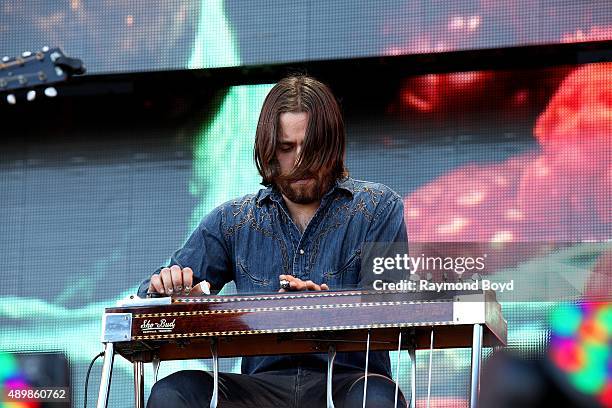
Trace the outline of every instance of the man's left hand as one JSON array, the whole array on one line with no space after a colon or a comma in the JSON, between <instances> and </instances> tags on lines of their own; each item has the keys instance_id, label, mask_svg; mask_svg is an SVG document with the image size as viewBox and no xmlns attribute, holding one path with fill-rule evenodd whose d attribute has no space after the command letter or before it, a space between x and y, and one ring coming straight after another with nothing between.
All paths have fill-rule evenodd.
<instances>
[{"instance_id":1,"label":"man's left hand","mask_svg":"<svg viewBox=\"0 0 612 408\"><path fill-rule=\"evenodd\" d=\"M323 284L319 285L310 280L304 281L291 275L280 275L278 280L286 280L289 282L290 288L286 290L282 288L278 292L295 291L300 291L309 290L314 291L329 290L328 284Z\"/></svg>"}]
</instances>

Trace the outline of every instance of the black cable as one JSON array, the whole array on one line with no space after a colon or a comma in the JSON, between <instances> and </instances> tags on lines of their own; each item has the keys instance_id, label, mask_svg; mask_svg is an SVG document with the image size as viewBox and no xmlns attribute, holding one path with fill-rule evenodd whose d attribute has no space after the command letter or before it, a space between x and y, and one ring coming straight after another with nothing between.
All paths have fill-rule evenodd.
<instances>
[{"instance_id":1,"label":"black cable","mask_svg":"<svg viewBox=\"0 0 612 408\"><path fill-rule=\"evenodd\" d=\"M100 352L99 354L94 357L90 364L87 372L85 384L84 399L84 408L86 408L87 404L87 400L88 384L89 378L93 365L98 358L104 355L104 352Z\"/></svg>"}]
</instances>

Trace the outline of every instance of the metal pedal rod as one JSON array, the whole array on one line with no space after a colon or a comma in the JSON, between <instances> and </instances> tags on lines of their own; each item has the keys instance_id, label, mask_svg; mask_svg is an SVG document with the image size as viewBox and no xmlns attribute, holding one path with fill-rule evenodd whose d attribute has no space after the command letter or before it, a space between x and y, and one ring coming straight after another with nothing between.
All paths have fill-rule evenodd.
<instances>
[{"instance_id":1,"label":"metal pedal rod","mask_svg":"<svg viewBox=\"0 0 612 408\"><path fill-rule=\"evenodd\" d=\"M417 375L416 354L416 350L414 346L408 350L409 355L411 362L411 378L411 408L416 408L416 379Z\"/></svg>"},{"instance_id":2,"label":"metal pedal rod","mask_svg":"<svg viewBox=\"0 0 612 408\"><path fill-rule=\"evenodd\" d=\"M327 408L335 408L333 400L332 384L333 384L332 377L333 379L333 365L336 355L336 349L335 345L331 344L328 350L328 360L327 383Z\"/></svg>"},{"instance_id":3,"label":"metal pedal rod","mask_svg":"<svg viewBox=\"0 0 612 408\"><path fill-rule=\"evenodd\" d=\"M160 360L158 356L156 354L153 358L152 363L153 373L154 379L153 377L154 383L157 382L158 378L158 374L160 365Z\"/></svg>"},{"instance_id":4,"label":"metal pedal rod","mask_svg":"<svg viewBox=\"0 0 612 408\"><path fill-rule=\"evenodd\" d=\"M367 389L368 375L369 352L370 346L370 330L368 330L367 342L366 349L365 372L364 384L363 399L363 403L362 408L365 408L366 406Z\"/></svg>"},{"instance_id":5,"label":"metal pedal rod","mask_svg":"<svg viewBox=\"0 0 612 408\"><path fill-rule=\"evenodd\" d=\"M427 400L427 408L430 408L431 385L432 365L433 349L434 335L434 331L433 326L431 330L430 343L429 357L428 378Z\"/></svg>"},{"instance_id":6,"label":"metal pedal rod","mask_svg":"<svg viewBox=\"0 0 612 408\"><path fill-rule=\"evenodd\" d=\"M394 407L397 408L398 401L399 385L400 361L401 363L401 348L402 336L402 332L401 330L399 331L398 344L397 356L396 371L396 383L395 390L394 403Z\"/></svg>"},{"instance_id":7,"label":"metal pedal rod","mask_svg":"<svg viewBox=\"0 0 612 408\"><path fill-rule=\"evenodd\" d=\"M218 358L218 352L217 348L218 344L216 337L211 340L211 351L213 362L213 379L214 383L213 388L213 392L210 403L210 408L217 408L218 404L219 379L218 377L219 373Z\"/></svg>"}]
</instances>

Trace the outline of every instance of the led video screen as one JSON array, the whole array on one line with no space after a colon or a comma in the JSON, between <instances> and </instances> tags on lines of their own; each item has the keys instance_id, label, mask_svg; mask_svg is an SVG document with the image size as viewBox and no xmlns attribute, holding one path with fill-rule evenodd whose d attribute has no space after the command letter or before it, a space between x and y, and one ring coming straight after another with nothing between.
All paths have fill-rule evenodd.
<instances>
[{"instance_id":1,"label":"led video screen","mask_svg":"<svg viewBox=\"0 0 612 408\"><path fill-rule=\"evenodd\" d=\"M221 1L217 0L155 1L108 1L76 0L57 2L36 0L25 2L4 2L0 8L0 52L4 55L13 56L25 51L36 51L44 46L59 46L69 55L83 60L90 73L131 72L271 64L289 62L428 53L604 40L612 40L612 10L607 2L596 0L584 1L516 0L500 2L483 0L439 1L328 1L320 0L298 1Z\"/></svg>"},{"instance_id":2,"label":"led video screen","mask_svg":"<svg viewBox=\"0 0 612 408\"><path fill-rule=\"evenodd\" d=\"M5 352L30 351L59 351L70 359L74 404L82 405L84 376L89 362L100 350L100 319L103 309L130 294L183 243L202 217L224 201L259 190L261 180L252 161L255 129L263 100L272 84L229 87L208 114L198 110L189 111L185 123L154 130L105 125L103 131L91 123L65 128L52 126L46 134L23 130L6 143L0 157L0 189L3 193L0 215L0 247L4 255L0 308L0 350ZM347 164L352 177L384 183L402 195L409 242L451 241L515 243L568 242L573 244L546 260L575 270L575 298L609 289L612 227L612 63L605 63L522 70L463 72L406 77L380 87L389 87L388 98L374 101L341 94L347 127ZM555 299L502 304L509 329L509 348L523 352L544 353L551 336L551 325L556 322L568 333L555 309ZM436 406L467 406L469 350L434 351L431 394ZM121 406L132 397L131 365L117 358L110 400L112 406ZM417 391L421 399L427 394L427 351L419 352ZM162 362L160 377L180 368L211 368L208 361ZM399 374L400 385L406 394L410 388L409 363L404 363ZM223 360L223 370L238 371L238 359ZM539 271L527 262L520 271L535 279ZM96 394L99 368L91 377L90 396ZM580 376L576 384L588 384Z\"/></svg>"}]
</instances>

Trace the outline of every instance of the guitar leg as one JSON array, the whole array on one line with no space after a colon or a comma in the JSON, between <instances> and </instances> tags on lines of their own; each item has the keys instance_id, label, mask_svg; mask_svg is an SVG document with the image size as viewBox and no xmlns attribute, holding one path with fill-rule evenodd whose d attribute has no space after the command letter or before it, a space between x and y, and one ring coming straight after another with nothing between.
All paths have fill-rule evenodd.
<instances>
[{"instance_id":1,"label":"guitar leg","mask_svg":"<svg viewBox=\"0 0 612 408\"><path fill-rule=\"evenodd\" d=\"M470 408L477 408L478 403L480 380L480 370L482 355L483 326L479 324L474 324L473 329L472 355L471 368L471 378L470 401Z\"/></svg>"},{"instance_id":2,"label":"guitar leg","mask_svg":"<svg viewBox=\"0 0 612 408\"><path fill-rule=\"evenodd\" d=\"M114 345L111 341L107 343L105 343L105 347L103 365L100 385L97 404L97 408L106 408L108 403L108 397L109 393L112 374L112 369L114 358Z\"/></svg>"},{"instance_id":3,"label":"guitar leg","mask_svg":"<svg viewBox=\"0 0 612 408\"><path fill-rule=\"evenodd\" d=\"M134 373L135 403L135 408L144 408L144 363L141 361L135 361L133 364Z\"/></svg>"}]
</instances>

